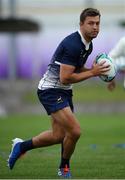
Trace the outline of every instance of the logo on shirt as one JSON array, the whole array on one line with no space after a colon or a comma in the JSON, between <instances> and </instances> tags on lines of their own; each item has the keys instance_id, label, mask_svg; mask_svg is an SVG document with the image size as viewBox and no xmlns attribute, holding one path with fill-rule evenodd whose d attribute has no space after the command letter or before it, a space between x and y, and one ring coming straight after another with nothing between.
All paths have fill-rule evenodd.
<instances>
[{"instance_id":1,"label":"logo on shirt","mask_svg":"<svg viewBox=\"0 0 125 180\"><path fill-rule=\"evenodd\" d=\"M84 55L83 53L83 59L85 57L87 53L85 53Z\"/></svg>"},{"instance_id":2,"label":"logo on shirt","mask_svg":"<svg viewBox=\"0 0 125 180\"><path fill-rule=\"evenodd\" d=\"M86 56L87 52L85 52L82 50L80 54L80 56L84 58Z\"/></svg>"}]
</instances>

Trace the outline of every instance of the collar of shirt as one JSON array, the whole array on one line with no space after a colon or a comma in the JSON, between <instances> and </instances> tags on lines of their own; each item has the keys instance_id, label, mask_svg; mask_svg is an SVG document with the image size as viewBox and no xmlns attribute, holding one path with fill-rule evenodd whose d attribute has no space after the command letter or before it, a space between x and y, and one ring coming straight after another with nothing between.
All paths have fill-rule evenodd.
<instances>
[{"instance_id":1,"label":"collar of shirt","mask_svg":"<svg viewBox=\"0 0 125 180\"><path fill-rule=\"evenodd\" d=\"M85 49L88 50L89 48L89 46L91 42L87 43L89 42L86 42L86 41L82 35L81 31L79 29L78 32L81 38L81 40L85 46Z\"/></svg>"}]
</instances>

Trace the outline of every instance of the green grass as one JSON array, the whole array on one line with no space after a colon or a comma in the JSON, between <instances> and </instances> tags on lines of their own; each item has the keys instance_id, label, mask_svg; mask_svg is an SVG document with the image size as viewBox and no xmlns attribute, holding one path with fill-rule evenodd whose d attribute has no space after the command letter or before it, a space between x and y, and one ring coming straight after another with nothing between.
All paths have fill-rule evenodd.
<instances>
[{"instance_id":1,"label":"green grass","mask_svg":"<svg viewBox=\"0 0 125 180\"><path fill-rule=\"evenodd\" d=\"M80 122L82 131L82 135L78 143L74 154L72 158L71 168L72 170L73 178L82 178L86 179L89 178L96 178L100 179L102 178L106 179L111 178L120 179L125 178L125 169L124 171L125 163L125 149L116 147L113 145L125 143L125 114L120 114L96 115L91 114L89 115L77 115ZM48 148L43 148L35 149L29 152L22 158L18 160L13 170L11 172L6 166L6 160L8 155L11 148L11 139L18 137L25 139L28 139L49 128L50 128L50 122L47 116L29 116L24 116L18 115L4 118L0 118L0 179L32 179L48 178L52 179L57 178L56 173L59 161L60 153L60 145L52 146Z\"/></svg>"},{"instance_id":2,"label":"green grass","mask_svg":"<svg viewBox=\"0 0 125 180\"><path fill-rule=\"evenodd\" d=\"M75 103L77 102L81 103L86 102L125 102L125 91L122 86L123 86L122 83L124 82L117 82L117 84L116 89L112 92L110 92L107 88L107 83L101 81L101 80L96 81L92 81L88 80L90 81L85 81L81 83L75 84L74 84L73 88L74 96L73 98ZM38 103L38 100L35 89L34 91L31 90L30 92L29 90L24 94L23 99L23 101L26 103Z\"/></svg>"},{"instance_id":3,"label":"green grass","mask_svg":"<svg viewBox=\"0 0 125 180\"><path fill-rule=\"evenodd\" d=\"M98 81L94 83L94 81L91 83L87 81L86 82L80 83L75 85L74 88L74 102L81 102L79 103L88 102L119 102L124 101L125 103L125 91L120 83L117 82L117 85L114 91L112 91L112 92L107 89L107 83Z\"/></svg>"}]
</instances>

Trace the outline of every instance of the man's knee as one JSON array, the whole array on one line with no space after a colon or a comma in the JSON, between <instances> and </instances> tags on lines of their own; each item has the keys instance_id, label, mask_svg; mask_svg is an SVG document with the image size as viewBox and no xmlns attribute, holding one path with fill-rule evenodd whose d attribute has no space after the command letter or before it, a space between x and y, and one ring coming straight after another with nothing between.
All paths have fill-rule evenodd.
<instances>
[{"instance_id":1,"label":"man's knee","mask_svg":"<svg viewBox=\"0 0 125 180\"><path fill-rule=\"evenodd\" d=\"M80 138L81 134L81 130L79 126L77 127L75 127L71 130L70 135L74 140L78 140Z\"/></svg>"},{"instance_id":2,"label":"man's knee","mask_svg":"<svg viewBox=\"0 0 125 180\"><path fill-rule=\"evenodd\" d=\"M53 135L54 137L55 144L56 142L57 144L63 142L64 136L66 135L62 134L55 134Z\"/></svg>"}]
</instances>

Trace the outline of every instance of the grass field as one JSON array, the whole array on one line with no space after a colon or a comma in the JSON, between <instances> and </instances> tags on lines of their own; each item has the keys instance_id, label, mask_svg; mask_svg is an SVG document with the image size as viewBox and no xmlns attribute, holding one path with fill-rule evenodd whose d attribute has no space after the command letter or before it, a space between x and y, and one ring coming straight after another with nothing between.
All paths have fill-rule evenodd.
<instances>
[{"instance_id":1,"label":"grass field","mask_svg":"<svg viewBox=\"0 0 125 180\"><path fill-rule=\"evenodd\" d=\"M117 83L115 90L111 92L107 90L107 83L103 82L98 78L95 79L98 79L94 81L93 79L88 81L85 81L81 83L74 84L73 89L74 98L74 102L78 103L89 102L125 102L125 89L123 89L123 81L116 81ZM24 103L34 103L32 104L38 103L38 99L36 95L36 87L38 86L35 86L35 88L28 89L24 95L23 95L22 99Z\"/></svg>"},{"instance_id":2,"label":"grass field","mask_svg":"<svg viewBox=\"0 0 125 180\"><path fill-rule=\"evenodd\" d=\"M81 179L85 179L89 178L91 179L95 178L99 179L103 178L106 179L110 178L115 179L124 179L125 177L125 120L125 114L120 114L96 115L91 114L89 115L82 115L77 115L80 122L82 130L82 135L79 141L75 152L72 158L72 163L71 167L73 178ZM21 178L30 179L38 179L42 178L53 179L57 178L56 174L59 162L60 152L60 145L57 145L46 148L35 149L27 153L24 157L17 161L14 169L11 172L6 165L6 160L8 155L11 148L11 139L18 137L25 139L29 139L30 137L34 136L50 127L50 122L47 116L34 116L28 115L26 116L17 115L4 118L0 118L0 179L23 179Z\"/></svg>"}]
</instances>

